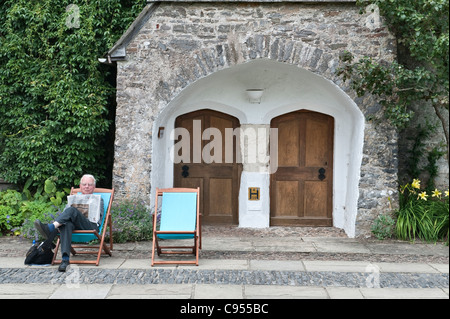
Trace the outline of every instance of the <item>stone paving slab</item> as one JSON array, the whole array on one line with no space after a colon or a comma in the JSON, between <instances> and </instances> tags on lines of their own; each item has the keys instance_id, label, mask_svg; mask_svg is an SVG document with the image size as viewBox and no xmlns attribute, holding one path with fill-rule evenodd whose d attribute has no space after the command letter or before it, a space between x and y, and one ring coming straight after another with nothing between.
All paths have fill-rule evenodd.
<instances>
[{"instance_id":1,"label":"stone paving slab","mask_svg":"<svg viewBox=\"0 0 450 319\"><path fill-rule=\"evenodd\" d=\"M160 285L114 285L110 291L107 297L109 299L120 299L124 298L133 299L191 299L193 294L194 285L190 284L185 285L169 284L164 284Z\"/></svg>"},{"instance_id":2,"label":"stone paving slab","mask_svg":"<svg viewBox=\"0 0 450 319\"><path fill-rule=\"evenodd\" d=\"M60 285L48 284L0 284L0 299L18 299L16 298L25 299L48 299L56 290Z\"/></svg>"},{"instance_id":3,"label":"stone paving slab","mask_svg":"<svg viewBox=\"0 0 450 319\"><path fill-rule=\"evenodd\" d=\"M322 287L297 287L273 286L269 289L265 287L250 285L245 287L245 297L251 299L328 299L329 297L328 292Z\"/></svg>"},{"instance_id":4,"label":"stone paving slab","mask_svg":"<svg viewBox=\"0 0 450 319\"><path fill-rule=\"evenodd\" d=\"M360 289L351 288L345 287L327 287L326 290L330 299L365 299L365 298L362 294Z\"/></svg>"},{"instance_id":5,"label":"stone paving slab","mask_svg":"<svg viewBox=\"0 0 450 319\"><path fill-rule=\"evenodd\" d=\"M107 299L216 299L220 300L233 299L352 299L449 299L449 289L433 288L414 289L410 288L359 288L337 287L305 287L246 285L194 285L190 284L184 285L171 284L149 285L116 285L106 284L70 286L55 284L42 285L32 284L6 284L0 286L0 299L14 299L18 298L25 299Z\"/></svg>"},{"instance_id":6,"label":"stone paving slab","mask_svg":"<svg viewBox=\"0 0 450 319\"><path fill-rule=\"evenodd\" d=\"M405 263L389 263L381 262L375 263L363 261L332 261L310 260L296 261L274 260L260 260L206 259L200 261L199 266L191 265L156 265L152 268L150 259L137 259L111 258L107 257L102 259L99 266L91 265L77 265L82 269L123 269L127 270L136 269L177 269L204 270L265 270L288 271L303 271L312 272L316 271L351 272L363 272L378 271L384 273L425 273L436 274L440 273L449 274L449 264ZM52 269L56 270L58 266L44 265L38 265L30 266L24 265L22 257L0 257L0 268L7 268Z\"/></svg>"},{"instance_id":7,"label":"stone paving slab","mask_svg":"<svg viewBox=\"0 0 450 319\"><path fill-rule=\"evenodd\" d=\"M382 243L372 242L365 244L368 250L369 249L372 254L386 254L399 255L403 254L420 255L428 255L445 256L449 256L449 247L441 244L417 244L419 243L412 244L407 242L395 243Z\"/></svg>"},{"instance_id":8,"label":"stone paving slab","mask_svg":"<svg viewBox=\"0 0 450 319\"><path fill-rule=\"evenodd\" d=\"M423 289L403 288L402 289L394 288L380 289L360 288L359 290L365 299L449 299L448 290L447 288L446 292L444 289L431 289L427 288Z\"/></svg>"},{"instance_id":9,"label":"stone paving slab","mask_svg":"<svg viewBox=\"0 0 450 319\"><path fill-rule=\"evenodd\" d=\"M264 260L250 260L249 263L249 268L247 269L254 270L276 270L274 269L281 271L287 270L294 271L306 271L303 261L286 261Z\"/></svg>"},{"instance_id":10,"label":"stone paving slab","mask_svg":"<svg viewBox=\"0 0 450 319\"><path fill-rule=\"evenodd\" d=\"M449 257L449 247L442 244L434 244L412 243L401 241L385 241L362 240L351 238L315 237L282 237L278 238L270 237L204 237L202 241L202 252L212 252L216 251L223 252L274 252L278 251L283 252L310 253L337 253L395 255L444 256ZM9 257L23 257L25 253L32 244L27 241L21 241L17 239L0 238L0 256ZM127 242L129 243L114 244L113 255L116 251L119 255L126 252L131 256L144 253L148 255L151 254L152 242Z\"/></svg>"},{"instance_id":11,"label":"stone paving slab","mask_svg":"<svg viewBox=\"0 0 450 319\"><path fill-rule=\"evenodd\" d=\"M251 239L251 243L255 251L264 252L314 252L318 251L316 246L311 242L306 242L299 238L294 238L288 237L286 238L263 238Z\"/></svg>"},{"instance_id":12,"label":"stone paving slab","mask_svg":"<svg viewBox=\"0 0 450 319\"><path fill-rule=\"evenodd\" d=\"M61 285L50 295L49 299L105 299L109 293L113 286L112 284L107 285L103 284L79 284L73 283L69 285Z\"/></svg>"},{"instance_id":13,"label":"stone paving slab","mask_svg":"<svg viewBox=\"0 0 450 319\"><path fill-rule=\"evenodd\" d=\"M374 271L373 267L372 269L373 264L371 263L359 261L309 261L305 260L303 262L306 271L323 271L346 272L365 272L370 271Z\"/></svg>"},{"instance_id":14,"label":"stone paving slab","mask_svg":"<svg viewBox=\"0 0 450 319\"><path fill-rule=\"evenodd\" d=\"M305 260L303 262L306 271L327 271L350 272L364 272L377 271L385 273L389 272L398 273L449 273L448 264L440 264L410 263L386 263L382 262L378 263L373 263L361 261L319 261L315 260L311 261Z\"/></svg>"},{"instance_id":15,"label":"stone paving slab","mask_svg":"<svg viewBox=\"0 0 450 319\"><path fill-rule=\"evenodd\" d=\"M244 299L243 290L243 286L239 285L213 285L199 284L201 285L196 285L193 294L193 299Z\"/></svg>"},{"instance_id":16,"label":"stone paving slab","mask_svg":"<svg viewBox=\"0 0 450 319\"><path fill-rule=\"evenodd\" d=\"M345 242L320 242L318 241L313 243L317 251L319 252L332 253L346 253L363 254L367 254L371 253L370 249L366 245L361 243Z\"/></svg>"},{"instance_id":17,"label":"stone paving slab","mask_svg":"<svg viewBox=\"0 0 450 319\"><path fill-rule=\"evenodd\" d=\"M202 251L206 251L210 250L217 251L242 251L247 252L245 251L251 252L255 251L252 239L230 238L212 237L202 241Z\"/></svg>"},{"instance_id":18,"label":"stone paving slab","mask_svg":"<svg viewBox=\"0 0 450 319\"><path fill-rule=\"evenodd\" d=\"M436 268L429 264L418 263L410 264L385 263L381 263L377 266L379 266L380 272L393 272L416 273L439 273L440 271ZM446 272L445 271L445 269L443 269L442 273L447 273L448 273L448 264L447 267ZM443 268L444 267L437 267L439 268Z\"/></svg>"},{"instance_id":19,"label":"stone paving slab","mask_svg":"<svg viewBox=\"0 0 450 319\"><path fill-rule=\"evenodd\" d=\"M447 273L448 275L449 271L449 265L447 264L442 264L430 263L429 265L435 269L442 273Z\"/></svg>"}]
</instances>

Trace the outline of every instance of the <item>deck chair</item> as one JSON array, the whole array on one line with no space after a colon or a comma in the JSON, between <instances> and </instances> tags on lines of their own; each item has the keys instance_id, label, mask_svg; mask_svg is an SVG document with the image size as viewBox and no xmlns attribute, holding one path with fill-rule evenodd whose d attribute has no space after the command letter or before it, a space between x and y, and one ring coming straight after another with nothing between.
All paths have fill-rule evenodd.
<instances>
[{"instance_id":1,"label":"deck chair","mask_svg":"<svg viewBox=\"0 0 450 319\"><path fill-rule=\"evenodd\" d=\"M73 255L80 254L93 254L97 256L96 260L74 260L70 259L70 264L94 264L98 266L102 252L111 256L113 247L112 227L111 208L114 195L114 189L96 188L94 190L94 194L101 195L104 205L104 211L98 232L95 230L74 230L72 234L72 242L71 251ZM53 259L52 264L61 263L61 260L56 260L56 258L60 244L60 237L58 236ZM81 193L79 188L72 188L70 194L73 195ZM109 226L109 246L105 241L105 237L108 226ZM89 245L89 242L96 239L100 241L100 245ZM83 251L76 251L75 248L83 248Z\"/></svg>"},{"instance_id":2,"label":"deck chair","mask_svg":"<svg viewBox=\"0 0 450 319\"><path fill-rule=\"evenodd\" d=\"M153 232L152 255L152 267L156 264L194 264L198 266L199 250L201 247L201 227L199 211L199 200L200 188L174 188L160 189L156 188L155 212L153 215ZM196 260L155 260L155 250L159 256L166 254L193 254ZM180 240L183 239L193 239L193 246L160 246L160 240ZM160 229L157 231L157 217L158 199L162 197L161 210Z\"/></svg>"}]
</instances>

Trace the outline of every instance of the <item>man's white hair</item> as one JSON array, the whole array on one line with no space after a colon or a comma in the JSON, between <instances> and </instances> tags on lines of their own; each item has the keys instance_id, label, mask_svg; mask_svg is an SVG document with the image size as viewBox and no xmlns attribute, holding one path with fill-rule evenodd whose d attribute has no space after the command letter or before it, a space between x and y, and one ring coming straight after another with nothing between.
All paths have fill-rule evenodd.
<instances>
[{"instance_id":1,"label":"man's white hair","mask_svg":"<svg viewBox=\"0 0 450 319\"><path fill-rule=\"evenodd\" d=\"M85 174L81 177L80 182L81 184L81 181L85 178L89 178L93 179L94 183L94 187L96 184L96 180L94 176L90 174Z\"/></svg>"}]
</instances>

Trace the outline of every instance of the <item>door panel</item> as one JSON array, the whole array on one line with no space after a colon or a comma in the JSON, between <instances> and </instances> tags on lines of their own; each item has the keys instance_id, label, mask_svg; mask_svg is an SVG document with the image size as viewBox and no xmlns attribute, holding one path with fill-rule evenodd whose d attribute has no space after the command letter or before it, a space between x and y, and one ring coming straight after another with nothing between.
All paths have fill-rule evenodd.
<instances>
[{"instance_id":1,"label":"door panel","mask_svg":"<svg viewBox=\"0 0 450 319\"><path fill-rule=\"evenodd\" d=\"M234 129L240 126L238 119L223 113L210 110L202 110L183 115L177 118L174 126L186 128L190 135L190 162L174 164L174 187L200 187L201 196L200 207L200 212L202 216L202 224L238 224L238 204L240 179L242 164L236 163L236 147L239 147L237 138L233 137L232 157L227 158L233 158L233 163L226 163L225 129L229 128ZM195 126L193 120L201 120L201 126L198 121Z\"/></svg>"},{"instance_id":2,"label":"door panel","mask_svg":"<svg viewBox=\"0 0 450 319\"><path fill-rule=\"evenodd\" d=\"M217 217L232 218L233 211L232 182L231 178L226 179L218 178L210 178L210 188L209 186L210 193L217 194L219 195L215 196L210 196L209 200L209 217Z\"/></svg>"},{"instance_id":3,"label":"door panel","mask_svg":"<svg viewBox=\"0 0 450 319\"><path fill-rule=\"evenodd\" d=\"M279 166L286 167L299 165L299 148L292 148L292 145L299 145L300 140L299 139L300 135L299 130L299 126L294 124L294 126L291 121L281 122L278 128L278 139L279 137L278 145L278 152L283 155L278 158L279 162Z\"/></svg>"},{"instance_id":4,"label":"door panel","mask_svg":"<svg viewBox=\"0 0 450 319\"><path fill-rule=\"evenodd\" d=\"M321 218L326 213L327 205L327 201L322 199L327 197L327 183L322 182L310 181L305 181L305 186L304 190L305 194L305 206L304 210L305 212L305 216L310 217L316 217Z\"/></svg>"},{"instance_id":5,"label":"door panel","mask_svg":"<svg viewBox=\"0 0 450 319\"><path fill-rule=\"evenodd\" d=\"M271 225L326 226L332 226L333 160L334 119L329 116L315 112L303 111L298 111L278 117L272 120L271 127L278 129L278 170L271 177Z\"/></svg>"},{"instance_id":6,"label":"door panel","mask_svg":"<svg viewBox=\"0 0 450 319\"><path fill-rule=\"evenodd\" d=\"M299 181L277 181L276 186L278 191L276 195L278 196L276 200L277 206L273 216L277 217L290 216L295 217L298 213L298 209L297 209L299 201Z\"/></svg>"},{"instance_id":7,"label":"door panel","mask_svg":"<svg viewBox=\"0 0 450 319\"><path fill-rule=\"evenodd\" d=\"M314 120L306 120L305 147L305 158L306 156L305 165L307 167L321 167L327 165L328 157L328 148L319 146L327 146L328 134L327 123L322 122Z\"/></svg>"}]
</instances>

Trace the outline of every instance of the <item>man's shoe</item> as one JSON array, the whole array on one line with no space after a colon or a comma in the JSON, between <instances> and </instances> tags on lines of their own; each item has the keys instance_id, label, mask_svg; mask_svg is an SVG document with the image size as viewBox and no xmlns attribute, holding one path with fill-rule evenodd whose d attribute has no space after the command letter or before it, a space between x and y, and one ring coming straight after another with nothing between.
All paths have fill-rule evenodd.
<instances>
[{"instance_id":1,"label":"man's shoe","mask_svg":"<svg viewBox=\"0 0 450 319\"><path fill-rule=\"evenodd\" d=\"M61 264L59 266L58 271L63 272L65 272L70 263L70 261L68 260L62 260Z\"/></svg>"},{"instance_id":2,"label":"man's shoe","mask_svg":"<svg viewBox=\"0 0 450 319\"><path fill-rule=\"evenodd\" d=\"M44 238L47 239L49 238L51 233L47 224L43 224L40 220L35 220L34 225L35 227Z\"/></svg>"}]
</instances>

